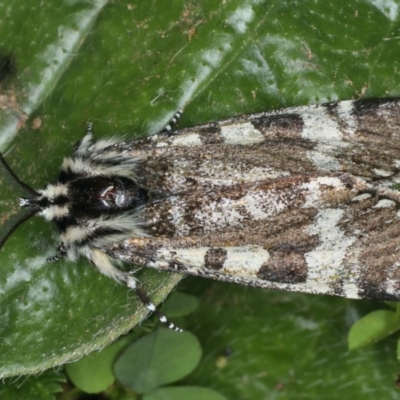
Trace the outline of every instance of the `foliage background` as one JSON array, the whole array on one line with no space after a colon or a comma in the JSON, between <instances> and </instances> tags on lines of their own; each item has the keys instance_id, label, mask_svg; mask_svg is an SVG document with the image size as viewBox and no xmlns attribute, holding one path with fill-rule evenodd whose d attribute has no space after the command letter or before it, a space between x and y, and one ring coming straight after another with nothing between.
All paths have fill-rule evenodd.
<instances>
[{"instance_id":1,"label":"foliage background","mask_svg":"<svg viewBox=\"0 0 400 400\"><path fill-rule=\"evenodd\" d=\"M11 165L22 179L37 188L55 177L62 159L84 132L87 120L94 121L96 138L118 133L133 137L157 132L178 108L186 110L180 126L187 126L236 115L295 105L355 98L399 96L400 5L394 0L276 1L243 0L207 1L173 1L71 0L56 4L45 1L4 0L0 4L0 54L14 58L15 73L0 82L0 143ZM188 323L188 328L200 336L205 354L201 367L186 382L214 387L230 398L350 398L393 398L399 395L393 383L398 372L394 341L389 340L369 348L350 353L346 349L346 336L350 325L361 315L380 304L297 294L271 292L190 278L183 281L183 288L202 297L201 309ZM132 294L97 273L83 260L73 265L63 262L48 266L44 261L53 251L57 235L45 222L34 218L16 232L1 252L0 287L0 377L31 374L81 356L108 343L133 326L146 313ZM180 277L141 270L143 283L157 301L161 300L176 283ZM14 193L2 185L0 210L4 219L17 209ZM219 368L214 360L229 346L233 351L224 370Z\"/></svg>"}]
</instances>

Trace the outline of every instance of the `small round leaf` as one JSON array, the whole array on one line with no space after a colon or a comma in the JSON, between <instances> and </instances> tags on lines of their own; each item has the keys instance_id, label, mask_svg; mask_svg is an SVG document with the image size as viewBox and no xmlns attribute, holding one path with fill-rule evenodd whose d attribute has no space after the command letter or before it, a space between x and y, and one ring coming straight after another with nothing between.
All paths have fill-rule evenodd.
<instances>
[{"instance_id":1,"label":"small round leaf","mask_svg":"<svg viewBox=\"0 0 400 400\"><path fill-rule=\"evenodd\" d=\"M196 337L188 332L179 333L166 329L160 329L155 332L142 338L129 347L119 358L114 366L115 374L121 383L138 393L145 393L155 389L162 385L170 383L183 378L195 369L200 360L202 352L200 345Z\"/></svg>"},{"instance_id":2,"label":"small round leaf","mask_svg":"<svg viewBox=\"0 0 400 400\"><path fill-rule=\"evenodd\" d=\"M142 400L188 400L186 399L195 400L226 400L226 397L215 391L210 389L192 386L188 386L186 387L169 387L161 388L144 396Z\"/></svg>"}]
</instances>

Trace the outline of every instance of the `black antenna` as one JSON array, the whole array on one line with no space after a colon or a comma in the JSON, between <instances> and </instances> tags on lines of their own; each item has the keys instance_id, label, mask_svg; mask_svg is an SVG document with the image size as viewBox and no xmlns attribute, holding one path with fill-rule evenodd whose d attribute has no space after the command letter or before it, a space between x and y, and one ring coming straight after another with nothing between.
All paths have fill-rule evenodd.
<instances>
[{"instance_id":1,"label":"black antenna","mask_svg":"<svg viewBox=\"0 0 400 400\"><path fill-rule=\"evenodd\" d=\"M0 250L4 244L10 236L18 227L20 225L28 219L37 213L40 210L37 208L28 208L21 212L10 217L0 228Z\"/></svg>"},{"instance_id":2,"label":"black antenna","mask_svg":"<svg viewBox=\"0 0 400 400\"><path fill-rule=\"evenodd\" d=\"M23 211L16 214L9 218L5 223L0 226L0 250L4 244L10 236L21 224L34 215L40 210L38 207L29 207ZM4 171L4 176L11 185L22 191L26 194L28 194L32 197L37 197L41 195L19 179L17 175L15 174L7 163L2 154L0 152L0 170Z\"/></svg>"},{"instance_id":3,"label":"black antenna","mask_svg":"<svg viewBox=\"0 0 400 400\"><path fill-rule=\"evenodd\" d=\"M18 188L23 190L25 193L29 193L31 196L36 197L40 196L40 194L19 179L17 175L15 174L7 163L2 154L0 152L0 166L5 173L5 176L10 183L14 186Z\"/></svg>"}]
</instances>

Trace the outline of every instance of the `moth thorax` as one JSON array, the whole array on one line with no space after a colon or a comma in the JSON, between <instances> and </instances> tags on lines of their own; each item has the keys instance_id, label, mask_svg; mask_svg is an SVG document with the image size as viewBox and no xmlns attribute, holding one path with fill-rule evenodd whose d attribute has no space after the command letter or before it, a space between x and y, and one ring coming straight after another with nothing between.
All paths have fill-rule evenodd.
<instances>
[{"instance_id":1,"label":"moth thorax","mask_svg":"<svg viewBox=\"0 0 400 400\"><path fill-rule=\"evenodd\" d=\"M138 185L129 179L122 178L96 177L78 179L69 183L69 196L71 210L73 214L77 215L84 213L89 216L96 217L104 213L110 214L133 210L147 202L148 198L148 191L139 187Z\"/></svg>"}]
</instances>

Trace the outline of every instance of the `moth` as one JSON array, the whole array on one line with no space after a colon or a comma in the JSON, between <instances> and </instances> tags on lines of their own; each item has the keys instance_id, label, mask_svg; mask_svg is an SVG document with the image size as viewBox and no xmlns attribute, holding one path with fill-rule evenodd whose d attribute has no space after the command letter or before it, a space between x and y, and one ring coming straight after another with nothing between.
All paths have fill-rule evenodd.
<instances>
[{"instance_id":1,"label":"moth","mask_svg":"<svg viewBox=\"0 0 400 400\"><path fill-rule=\"evenodd\" d=\"M356 298L395 300L400 299L399 238L400 234L399 193L394 187L400 180L400 99L379 99L348 101L282 109L277 111L246 115L175 131L173 125L182 113L177 112L171 124L158 134L134 140L101 139L93 143L91 124L85 137L74 146L72 157L64 160L57 180L36 191L21 181L0 155L0 164L9 180L27 195L19 200L23 211L3 225L0 237L0 248L20 224L36 213L55 223L60 231L60 243L51 261L64 257L72 261L81 255L87 257L99 271L134 290L143 303L172 329L179 330L158 311L132 275L119 269L120 261L129 262L157 269L196 275L257 287Z\"/></svg>"}]
</instances>

